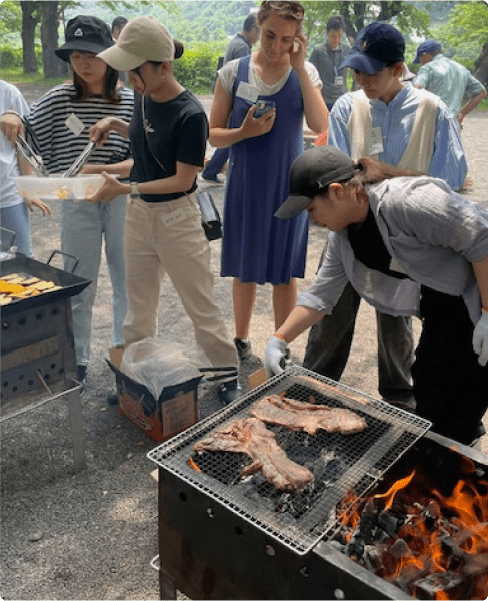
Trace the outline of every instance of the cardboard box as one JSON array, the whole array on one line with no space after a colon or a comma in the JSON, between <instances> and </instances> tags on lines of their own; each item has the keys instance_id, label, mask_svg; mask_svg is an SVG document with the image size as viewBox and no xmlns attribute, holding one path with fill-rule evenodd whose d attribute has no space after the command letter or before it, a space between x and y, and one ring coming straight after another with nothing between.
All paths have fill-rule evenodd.
<instances>
[{"instance_id":1,"label":"cardboard box","mask_svg":"<svg viewBox=\"0 0 488 601\"><path fill-rule=\"evenodd\" d=\"M121 372L112 362L107 360L108 364L116 376L116 385L119 402L118 409L120 414L126 417L156 442L161 443L198 422L198 400L197 391L201 376L187 381L183 383L165 388L157 401L145 386L136 382Z\"/></svg>"}]
</instances>

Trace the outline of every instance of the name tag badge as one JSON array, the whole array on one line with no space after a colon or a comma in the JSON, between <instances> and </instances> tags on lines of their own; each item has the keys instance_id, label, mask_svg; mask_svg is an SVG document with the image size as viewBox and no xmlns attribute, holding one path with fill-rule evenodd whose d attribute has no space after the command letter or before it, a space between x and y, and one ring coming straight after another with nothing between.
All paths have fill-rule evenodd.
<instances>
[{"instance_id":1,"label":"name tag badge","mask_svg":"<svg viewBox=\"0 0 488 601\"><path fill-rule=\"evenodd\" d=\"M334 82L336 87L342 87L343 85L343 77L341 76L336 76Z\"/></svg>"},{"instance_id":2,"label":"name tag badge","mask_svg":"<svg viewBox=\"0 0 488 601\"><path fill-rule=\"evenodd\" d=\"M162 221L166 227L171 227L182 221L184 221L187 217L186 213L185 213L184 209L179 209L170 213L169 213L162 216Z\"/></svg>"},{"instance_id":3,"label":"name tag badge","mask_svg":"<svg viewBox=\"0 0 488 601\"><path fill-rule=\"evenodd\" d=\"M240 82L236 92L236 96L243 99L249 101L252 105L258 100L259 92L257 88L246 82Z\"/></svg>"},{"instance_id":4,"label":"name tag badge","mask_svg":"<svg viewBox=\"0 0 488 601\"><path fill-rule=\"evenodd\" d=\"M85 126L81 120L72 112L66 120L65 124L75 136L79 136L85 128Z\"/></svg>"},{"instance_id":5,"label":"name tag badge","mask_svg":"<svg viewBox=\"0 0 488 601\"><path fill-rule=\"evenodd\" d=\"M376 155L382 153L384 150L382 134L382 131L380 127L372 127L367 134L367 141L368 155Z\"/></svg>"}]
</instances>

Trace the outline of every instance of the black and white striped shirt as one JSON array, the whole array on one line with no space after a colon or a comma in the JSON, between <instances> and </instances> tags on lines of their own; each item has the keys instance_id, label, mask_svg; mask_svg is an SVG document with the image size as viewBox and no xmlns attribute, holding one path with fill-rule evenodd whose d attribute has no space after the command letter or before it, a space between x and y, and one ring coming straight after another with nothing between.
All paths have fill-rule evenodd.
<instances>
[{"instance_id":1,"label":"black and white striped shirt","mask_svg":"<svg viewBox=\"0 0 488 601\"><path fill-rule=\"evenodd\" d=\"M103 117L114 116L129 123L132 116L134 105L133 91L125 87L120 88L121 102L117 104L107 102L100 96L94 96L82 102L74 102L70 99L75 93L74 83L63 83L49 91L33 105L28 116L24 119L29 137L36 152L40 154L45 165L51 174L61 173L68 169L89 142L89 129ZM128 139L112 131L103 147L97 146L89 159L88 164L111 164L130 158L130 144ZM72 114L86 126L78 136L69 128L66 121Z\"/></svg>"}]
</instances>

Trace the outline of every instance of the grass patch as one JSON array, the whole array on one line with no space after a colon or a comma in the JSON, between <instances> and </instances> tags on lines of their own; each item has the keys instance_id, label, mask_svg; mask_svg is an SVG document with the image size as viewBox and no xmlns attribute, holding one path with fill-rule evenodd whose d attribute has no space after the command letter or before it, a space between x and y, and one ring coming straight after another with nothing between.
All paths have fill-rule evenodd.
<instances>
[{"instance_id":1,"label":"grass patch","mask_svg":"<svg viewBox=\"0 0 488 601\"><path fill-rule=\"evenodd\" d=\"M65 81L67 77L45 78L42 70L37 73L32 73L26 74L20 69L11 68L13 69L0 69L0 78L15 85L20 84L42 85L51 86L57 85Z\"/></svg>"},{"instance_id":2,"label":"grass patch","mask_svg":"<svg viewBox=\"0 0 488 601\"><path fill-rule=\"evenodd\" d=\"M476 111L488 111L488 97L484 99L483 99L477 107Z\"/></svg>"}]
</instances>

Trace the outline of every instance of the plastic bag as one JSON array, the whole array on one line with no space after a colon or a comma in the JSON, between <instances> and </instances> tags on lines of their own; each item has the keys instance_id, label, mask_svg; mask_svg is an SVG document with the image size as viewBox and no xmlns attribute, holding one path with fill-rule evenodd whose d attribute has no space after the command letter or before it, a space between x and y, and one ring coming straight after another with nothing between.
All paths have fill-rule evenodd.
<instances>
[{"instance_id":1,"label":"plastic bag","mask_svg":"<svg viewBox=\"0 0 488 601\"><path fill-rule=\"evenodd\" d=\"M125 351L121 363L121 371L135 381L146 386L153 396L158 399L164 388L182 383L202 375L199 368L211 364L201 348L190 348L180 344L171 342L165 342L159 339L147 338L130 345Z\"/></svg>"}]
</instances>

